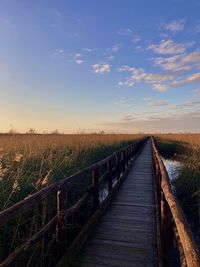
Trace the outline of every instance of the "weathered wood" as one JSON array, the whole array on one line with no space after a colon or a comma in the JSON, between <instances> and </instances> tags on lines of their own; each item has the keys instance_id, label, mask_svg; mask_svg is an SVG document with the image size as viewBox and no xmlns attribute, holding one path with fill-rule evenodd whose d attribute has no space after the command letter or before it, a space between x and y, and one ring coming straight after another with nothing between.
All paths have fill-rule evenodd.
<instances>
[{"instance_id":1,"label":"weathered wood","mask_svg":"<svg viewBox=\"0 0 200 267\"><path fill-rule=\"evenodd\" d=\"M105 179L109 174L113 179L112 175L115 176L117 171L120 171L119 176L121 175L121 170L123 170L123 174L113 190L110 186L110 193L109 195L102 204L103 205L108 199L110 200L113 194L120 183L123 180L130 168L125 169L128 165L129 156L127 153L129 147L132 147L132 153L137 152L139 147L146 141L142 139L137 146L128 146L114 153L108 157L66 178L62 181L51 185L36 193L30 196L4 211L0 212L0 223L4 223L17 216L25 212L36 205L40 204L45 199L53 194L57 195L57 215L46 225L36 234L33 236L21 246L16 249L2 264L9 264L7 265L0 265L1 266L7 266L11 264L17 260L27 249L33 246L43 238L47 234L51 234L50 230L57 225L57 229L53 234L57 233L58 250L61 256L62 255L62 251L65 247L66 242L65 221L67 218L77 212L77 211L86 201L91 192L91 190L72 207L66 211L66 190L76 184L80 182L84 179L84 176L92 172L93 172L93 186L95 209L98 213L99 201L99 190L98 171L109 162L113 161L119 155L123 155L123 159L114 166L109 167L108 171L102 179Z\"/></svg>"},{"instance_id":2,"label":"weathered wood","mask_svg":"<svg viewBox=\"0 0 200 267\"><path fill-rule=\"evenodd\" d=\"M165 197L166 201L169 206L172 216L173 219L177 229L178 235L180 239L181 245L182 245L187 265L187 267L198 267L200 266L200 262L199 253L193 237L191 231L184 214L171 188L168 175L166 169L160 156L156 148L154 143L153 142L153 147L157 162L158 162L161 174L162 174L161 187Z\"/></svg>"},{"instance_id":3,"label":"weathered wood","mask_svg":"<svg viewBox=\"0 0 200 267\"><path fill-rule=\"evenodd\" d=\"M64 215L66 220L70 217L74 216L75 214L79 212L81 208L85 205L90 197L91 193L88 193L86 194L80 199L71 207L69 209L65 210Z\"/></svg>"},{"instance_id":4,"label":"weathered wood","mask_svg":"<svg viewBox=\"0 0 200 267\"><path fill-rule=\"evenodd\" d=\"M24 256L22 255L27 252L29 248L30 248L37 243L42 240L45 236L45 235L49 234L52 229L52 228L56 227L57 221L57 215L51 219L48 224L37 233L28 240L20 247L15 250L0 264L0 267L5 267L12 266L20 256ZM54 232L55 234L55 230L54 230L52 233L53 236L53 233Z\"/></svg>"},{"instance_id":5,"label":"weathered wood","mask_svg":"<svg viewBox=\"0 0 200 267\"><path fill-rule=\"evenodd\" d=\"M57 267L68 266L72 263L75 258L83 245L86 241L90 233L94 226L107 208L111 200L114 195L118 190L120 185L126 177L129 172L131 167L126 169L126 170L115 185L115 186L110 193L99 206L99 207L91 217L90 219L80 232L76 238L71 245L66 254L60 261L57 265Z\"/></svg>"},{"instance_id":6,"label":"weathered wood","mask_svg":"<svg viewBox=\"0 0 200 267\"><path fill-rule=\"evenodd\" d=\"M92 177L93 193L93 202L94 210L98 209L100 203L99 198L99 174L98 169L94 169L92 172Z\"/></svg>"},{"instance_id":7,"label":"weathered wood","mask_svg":"<svg viewBox=\"0 0 200 267\"><path fill-rule=\"evenodd\" d=\"M19 202L5 210L1 212L0 213L0 224L3 224L15 217L26 212L26 211L30 209L35 205L41 202L42 200L56 192L58 188L58 183L55 183L51 185L34 194L27 197L23 200Z\"/></svg>"},{"instance_id":8,"label":"weathered wood","mask_svg":"<svg viewBox=\"0 0 200 267\"><path fill-rule=\"evenodd\" d=\"M66 221L65 212L67 205L66 200L67 198L66 193L67 195L67 191L66 187L60 187L58 191L57 192L57 231L57 254L59 259L63 254L64 253L67 242L66 232L65 221Z\"/></svg>"},{"instance_id":9,"label":"weathered wood","mask_svg":"<svg viewBox=\"0 0 200 267\"><path fill-rule=\"evenodd\" d=\"M121 170L120 165L120 154L117 154L116 157L115 161L116 159L116 175L117 181L120 177Z\"/></svg>"},{"instance_id":10,"label":"weathered wood","mask_svg":"<svg viewBox=\"0 0 200 267\"><path fill-rule=\"evenodd\" d=\"M108 174L108 192L111 192L113 187L113 178L112 173L113 175L112 166L112 162L110 159L107 164Z\"/></svg>"},{"instance_id":11,"label":"weathered wood","mask_svg":"<svg viewBox=\"0 0 200 267\"><path fill-rule=\"evenodd\" d=\"M140 156L135 162L126 180L119 189L118 193L112 201L110 207L108 207L106 214L101 218L94 233L90 237L86 246L86 250L80 258L80 266L87 266L88 262L94 266L102 265L115 266L140 266L141 264L144 266L156 266L158 261L157 256L156 224L154 191L151 164L151 144L149 141ZM129 165L126 159L127 154L123 156L122 166L124 168ZM128 256L126 252L130 250L131 252ZM143 161L143 157L149 159ZM147 169L145 173L143 173L143 169ZM144 183L141 183L141 178L143 179Z\"/></svg>"},{"instance_id":12,"label":"weathered wood","mask_svg":"<svg viewBox=\"0 0 200 267\"><path fill-rule=\"evenodd\" d=\"M100 168L104 165L107 164L108 161L114 159L116 155L120 153L120 154L124 152L130 145L127 146L113 153L109 156L83 169L72 175L67 177L60 182L61 186L65 186L66 185L71 186L76 183L79 182L80 176L84 176L85 174L90 172L95 169ZM135 143L138 145L135 147L139 148L146 140L146 138L144 138ZM137 150L137 149L135 149L134 151L136 154Z\"/></svg>"},{"instance_id":13,"label":"weathered wood","mask_svg":"<svg viewBox=\"0 0 200 267\"><path fill-rule=\"evenodd\" d=\"M161 188L158 179L159 179L156 175L156 164L154 154L152 149L153 163L153 167L152 169L153 173L153 177L155 196L156 217L156 230L157 244L158 262L158 267L163 267L163 259L162 248L161 231L161 220L160 215L161 211L160 198L160 192Z\"/></svg>"}]
</instances>

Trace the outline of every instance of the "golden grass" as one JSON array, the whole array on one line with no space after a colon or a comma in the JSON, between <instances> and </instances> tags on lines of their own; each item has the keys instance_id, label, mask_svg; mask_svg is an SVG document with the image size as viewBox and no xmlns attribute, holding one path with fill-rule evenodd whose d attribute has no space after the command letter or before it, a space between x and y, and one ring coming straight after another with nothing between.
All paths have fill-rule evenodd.
<instances>
[{"instance_id":1,"label":"golden grass","mask_svg":"<svg viewBox=\"0 0 200 267\"><path fill-rule=\"evenodd\" d=\"M174 134L168 133L170 134L158 134L154 136L157 137L161 138L161 140L171 141L184 142L190 145L194 148L200 148L200 133L194 133L178 134Z\"/></svg>"},{"instance_id":2,"label":"golden grass","mask_svg":"<svg viewBox=\"0 0 200 267\"><path fill-rule=\"evenodd\" d=\"M128 135L114 134L104 135L96 134L74 135L57 135L59 134L39 135L17 134L15 135L0 135L0 209L4 209L31 194L39 190L53 182L60 180L77 171L105 157L133 141L142 137L142 135Z\"/></svg>"}]
</instances>

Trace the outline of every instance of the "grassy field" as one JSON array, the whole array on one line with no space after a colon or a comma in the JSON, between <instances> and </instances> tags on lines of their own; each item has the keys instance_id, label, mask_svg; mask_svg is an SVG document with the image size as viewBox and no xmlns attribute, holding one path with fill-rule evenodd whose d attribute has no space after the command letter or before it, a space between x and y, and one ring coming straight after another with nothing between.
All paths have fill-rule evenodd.
<instances>
[{"instance_id":1,"label":"grassy field","mask_svg":"<svg viewBox=\"0 0 200 267\"><path fill-rule=\"evenodd\" d=\"M177 195L185 213L194 231L198 234L200 226L199 223L199 217L198 212L199 208L198 199L200 199L200 134L166 134L164 135L157 135L157 142L160 151L163 156L173 158L182 161L183 167L181 172L178 178L174 182L174 187L175 185ZM197 236L197 240L200 241L200 240Z\"/></svg>"},{"instance_id":2,"label":"grassy field","mask_svg":"<svg viewBox=\"0 0 200 267\"><path fill-rule=\"evenodd\" d=\"M52 182L60 180L69 175L109 155L119 149L142 137L141 135L119 135L115 134L109 135L99 134L77 135L62 135L58 134L40 135L14 134L16 135L0 135L0 211L12 205L18 201L50 184Z\"/></svg>"}]
</instances>

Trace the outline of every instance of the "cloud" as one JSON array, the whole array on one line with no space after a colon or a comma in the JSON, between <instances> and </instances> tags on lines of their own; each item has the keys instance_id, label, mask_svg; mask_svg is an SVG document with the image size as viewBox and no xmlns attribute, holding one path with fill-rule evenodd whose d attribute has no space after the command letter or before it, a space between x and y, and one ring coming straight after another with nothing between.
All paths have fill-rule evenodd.
<instances>
[{"instance_id":1,"label":"cloud","mask_svg":"<svg viewBox=\"0 0 200 267\"><path fill-rule=\"evenodd\" d=\"M196 50L196 51L189 53L186 54L186 53L180 55L176 55L171 57L161 57L153 58L155 65L159 66L166 70L178 70L183 71L190 70L191 68L200 66L200 50Z\"/></svg>"},{"instance_id":2,"label":"cloud","mask_svg":"<svg viewBox=\"0 0 200 267\"><path fill-rule=\"evenodd\" d=\"M101 64L96 64L92 65L93 71L94 73L101 74L110 72L110 65L106 63L99 63Z\"/></svg>"},{"instance_id":3,"label":"cloud","mask_svg":"<svg viewBox=\"0 0 200 267\"><path fill-rule=\"evenodd\" d=\"M127 107L125 108L130 107L132 106L125 97L123 97L118 101L114 102L114 105L116 105L120 107Z\"/></svg>"},{"instance_id":4,"label":"cloud","mask_svg":"<svg viewBox=\"0 0 200 267\"><path fill-rule=\"evenodd\" d=\"M83 58L82 60L82 55L80 53L76 53L75 55L75 59L74 59L76 64L80 65L80 64L84 63Z\"/></svg>"},{"instance_id":5,"label":"cloud","mask_svg":"<svg viewBox=\"0 0 200 267\"><path fill-rule=\"evenodd\" d=\"M130 28L125 28L121 27L117 32L119 35L126 36L130 36L134 33L133 32Z\"/></svg>"},{"instance_id":6,"label":"cloud","mask_svg":"<svg viewBox=\"0 0 200 267\"><path fill-rule=\"evenodd\" d=\"M108 56L107 60L111 61L116 57L112 55L110 56Z\"/></svg>"},{"instance_id":7,"label":"cloud","mask_svg":"<svg viewBox=\"0 0 200 267\"><path fill-rule=\"evenodd\" d=\"M58 30L61 30L62 24L62 16L61 12L60 12L56 10L54 11L53 11L52 15L53 19L53 23L50 24L51 27Z\"/></svg>"},{"instance_id":8,"label":"cloud","mask_svg":"<svg viewBox=\"0 0 200 267\"><path fill-rule=\"evenodd\" d=\"M131 38L131 41L135 44L141 41L141 39L139 35L135 33L132 29L128 28L125 28L121 27L118 31L117 33L122 36L126 36Z\"/></svg>"},{"instance_id":9,"label":"cloud","mask_svg":"<svg viewBox=\"0 0 200 267\"><path fill-rule=\"evenodd\" d=\"M151 84L153 89L160 92L163 92L171 88L177 88L191 84L194 84L200 82L200 72L196 72L191 74L186 77L185 76L184 72L178 71L173 67L171 71L158 73L153 73L145 72L145 70L141 68L130 67L130 66L125 65L118 68L119 73L120 72L126 72L130 74L123 79L125 80L120 81L117 85L131 87L138 83L143 82L149 84ZM182 59L183 64L186 63L193 61L198 61L196 53L195 55L191 53L192 54L186 55ZM159 61L161 65L162 64L164 59L163 59ZM173 60L167 60L170 61L174 62L174 56L173 58L172 56ZM177 61L177 56L176 59Z\"/></svg>"},{"instance_id":10,"label":"cloud","mask_svg":"<svg viewBox=\"0 0 200 267\"><path fill-rule=\"evenodd\" d=\"M147 105L151 107L161 107L169 105L169 102L165 100L154 100L147 103Z\"/></svg>"},{"instance_id":11,"label":"cloud","mask_svg":"<svg viewBox=\"0 0 200 267\"><path fill-rule=\"evenodd\" d=\"M196 34L200 33L200 20L198 20L196 24L194 30L195 35Z\"/></svg>"},{"instance_id":12,"label":"cloud","mask_svg":"<svg viewBox=\"0 0 200 267\"><path fill-rule=\"evenodd\" d=\"M136 44L141 41L141 38L137 35L135 35L133 36L131 41L135 44Z\"/></svg>"},{"instance_id":13,"label":"cloud","mask_svg":"<svg viewBox=\"0 0 200 267\"><path fill-rule=\"evenodd\" d=\"M147 50L151 50L156 53L161 54L180 54L185 52L187 47L189 47L193 45L194 43L192 42L184 44L182 43L177 43L170 39L164 40L165 39L161 40L159 44L153 44L147 47Z\"/></svg>"},{"instance_id":14,"label":"cloud","mask_svg":"<svg viewBox=\"0 0 200 267\"><path fill-rule=\"evenodd\" d=\"M111 48L112 53L113 51L114 53L119 51L122 45L123 44L117 44L115 45Z\"/></svg>"},{"instance_id":15,"label":"cloud","mask_svg":"<svg viewBox=\"0 0 200 267\"><path fill-rule=\"evenodd\" d=\"M165 91L171 88L177 88L191 84L194 84L200 82L200 73L194 73L190 75L187 78L183 79L175 80L175 81L162 84L163 83L159 84L154 84L153 87L155 90L160 91Z\"/></svg>"},{"instance_id":16,"label":"cloud","mask_svg":"<svg viewBox=\"0 0 200 267\"><path fill-rule=\"evenodd\" d=\"M137 132L141 131L150 132L169 132L186 131L185 126L187 122L187 131L200 131L200 100L192 99L185 102L181 102L176 104L168 102L164 99L158 99L147 98L143 99L147 104L147 108L144 107L144 103L141 103L141 105L137 105L137 112L134 107L134 111L130 111L111 121L107 120L99 124L105 127L114 131ZM164 106L167 108L159 108ZM125 97L121 100L126 99Z\"/></svg>"},{"instance_id":17,"label":"cloud","mask_svg":"<svg viewBox=\"0 0 200 267\"><path fill-rule=\"evenodd\" d=\"M82 51L84 51L89 53L93 52L97 50L97 48L91 48L85 47L87 48L82 48Z\"/></svg>"},{"instance_id":18,"label":"cloud","mask_svg":"<svg viewBox=\"0 0 200 267\"><path fill-rule=\"evenodd\" d=\"M53 57L55 57L63 55L65 51L62 49L55 49L55 50L52 54Z\"/></svg>"},{"instance_id":19,"label":"cloud","mask_svg":"<svg viewBox=\"0 0 200 267\"><path fill-rule=\"evenodd\" d=\"M185 79L180 80L176 81L173 82L169 84L169 87L179 87L184 86L186 85L195 83L200 82L200 72L198 73L194 73L190 75L190 76Z\"/></svg>"},{"instance_id":20,"label":"cloud","mask_svg":"<svg viewBox=\"0 0 200 267\"><path fill-rule=\"evenodd\" d=\"M165 29L173 33L175 33L183 30L185 25L185 21L187 20L183 19L177 19L179 20L174 20L169 23L164 25L164 29Z\"/></svg>"},{"instance_id":21,"label":"cloud","mask_svg":"<svg viewBox=\"0 0 200 267\"><path fill-rule=\"evenodd\" d=\"M84 61L80 59L77 59L75 60L76 64L82 64Z\"/></svg>"},{"instance_id":22,"label":"cloud","mask_svg":"<svg viewBox=\"0 0 200 267\"><path fill-rule=\"evenodd\" d=\"M116 129L125 130L133 132L144 131L152 132L159 131L170 131L174 132L181 131L185 131L185 125L187 121L187 130L193 131L200 130L200 101L195 100L191 100L186 102L175 105L171 105L170 103L166 103L167 109L157 111L153 110L148 110L148 112L136 112L125 114L120 118L113 121L108 121L101 124L108 127L112 127L112 129ZM154 103L158 102L159 104L159 100Z\"/></svg>"},{"instance_id":23,"label":"cloud","mask_svg":"<svg viewBox=\"0 0 200 267\"><path fill-rule=\"evenodd\" d=\"M157 84L153 84L153 89L160 92L164 92L168 90L168 86L164 84L159 84L161 83Z\"/></svg>"},{"instance_id":24,"label":"cloud","mask_svg":"<svg viewBox=\"0 0 200 267\"><path fill-rule=\"evenodd\" d=\"M122 86L125 86L130 87L136 84L136 83L143 82L153 84L153 85L157 90L162 91L166 90L168 88L161 88L161 85L159 89L157 85L163 82L170 81L176 78L177 77L177 73L173 72L159 73L149 73L144 71L144 69L140 68L130 67L126 65L125 66L121 66L118 70L120 72L130 72L130 76L126 77L124 81L120 81L118 84Z\"/></svg>"},{"instance_id":25,"label":"cloud","mask_svg":"<svg viewBox=\"0 0 200 267\"><path fill-rule=\"evenodd\" d=\"M117 44L116 44L111 47L107 48L106 49L104 53L104 55L111 56L113 56L113 53L116 53L121 49L122 45L121 43Z\"/></svg>"}]
</instances>

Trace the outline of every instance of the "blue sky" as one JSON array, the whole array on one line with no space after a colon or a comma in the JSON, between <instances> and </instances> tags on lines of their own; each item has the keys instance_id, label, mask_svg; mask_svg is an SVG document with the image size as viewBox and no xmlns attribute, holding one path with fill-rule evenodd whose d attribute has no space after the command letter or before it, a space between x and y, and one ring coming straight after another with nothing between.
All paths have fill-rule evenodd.
<instances>
[{"instance_id":1,"label":"blue sky","mask_svg":"<svg viewBox=\"0 0 200 267\"><path fill-rule=\"evenodd\" d=\"M137 1L131 0L83 0L48 1L0 0L0 7L0 131L4 132L12 128L22 131L33 128L40 132L58 130L65 133L88 132L98 131L131 133L142 131L148 132L191 131L200 131L200 3L196 0L170 0L164 1L154 0L150 1L144 0Z\"/></svg>"}]
</instances>

